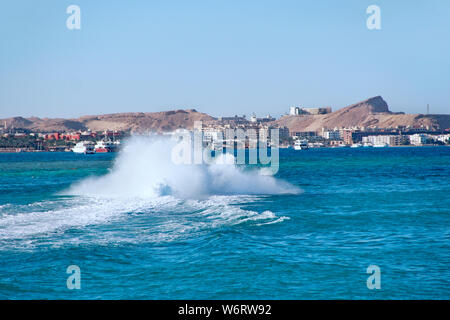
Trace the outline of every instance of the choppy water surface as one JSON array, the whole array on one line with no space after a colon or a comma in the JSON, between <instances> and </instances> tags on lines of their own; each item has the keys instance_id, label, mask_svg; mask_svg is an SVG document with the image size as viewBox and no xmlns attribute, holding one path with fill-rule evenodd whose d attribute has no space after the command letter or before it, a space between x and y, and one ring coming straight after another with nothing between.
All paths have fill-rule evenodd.
<instances>
[{"instance_id":1,"label":"choppy water surface","mask_svg":"<svg viewBox=\"0 0 450 320\"><path fill-rule=\"evenodd\" d=\"M78 155L70 153L0 154L0 298L19 299L100 299L319 299L342 298L357 299L450 298L450 203L449 192L450 170L450 147L333 149L280 151L280 169L275 178L261 175L259 170L220 165L190 167L173 165L162 144L140 141L130 144L123 154ZM67 290L66 267L77 264L81 270L81 290ZM366 285L368 265L378 265L381 270L381 290L369 290Z\"/></svg>"}]
</instances>

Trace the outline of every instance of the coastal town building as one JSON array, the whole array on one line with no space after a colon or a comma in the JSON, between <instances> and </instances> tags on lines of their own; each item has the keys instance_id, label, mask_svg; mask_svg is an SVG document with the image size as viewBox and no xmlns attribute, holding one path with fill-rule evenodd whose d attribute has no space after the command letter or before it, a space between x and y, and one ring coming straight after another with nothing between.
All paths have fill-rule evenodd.
<instances>
[{"instance_id":1,"label":"coastal town building","mask_svg":"<svg viewBox=\"0 0 450 320\"><path fill-rule=\"evenodd\" d=\"M290 139L289 130L286 126L275 126L270 124L271 121L249 121L243 122L239 120L235 122L236 117L231 117L229 118L218 122L202 123L200 130L201 128L203 138L202 139L206 146L211 146L215 149L224 147L225 145L234 144L238 147L248 147L252 148L258 146L258 141L271 139L272 129L278 129L278 134L279 142L286 145ZM269 115L268 117L262 119L271 119Z\"/></svg>"},{"instance_id":2,"label":"coastal town building","mask_svg":"<svg viewBox=\"0 0 450 320\"><path fill-rule=\"evenodd\" d=\"M332 108L330 107L307 108L301 107L290 107L289 114L292 115L312 115L327 114L332 112Z\"/></svg>"},{"instance_id":3,"label":"coastal town building","mask_svg":"<svg viewBox=\"0 0 450 320\"><path fill-rule=\"evenodd\" d=\"M256 115L252 115L250 119L250 122L255 123L271 122L277 120L274 118L269 115L263 118L257 118Z\"/></svg>"},{"instance_id":4,"label":"coastal town building","mask_svg":"<svg viewBox=\"0 0 450 320\"><path fill-rule=\"evenodd\" d=\"M290 107L289 115L299 115L299 107Z\"/></svg>"},{"instance_id":5,"label":"coastal town building","mask_svg":"<svg viewBox=\"0 0 450 320\"><path fill-rule=\"evenodd\" d=\"M220 124L235 124L233 125L239 124L243 124L248 122L245 115L241 116L236 115L233 117L218 117L218 119L217 119Z\"/></svg>"},{"instance_id":6,"label":"coastal town building","mask_svg":"<svg viewBox=\"0 0 450 320\"><path fill-rule=\"evenodd\" d=\"M28 134L21 132L17 132L19 133L15 133L14 136L17 137L26 137L27 135Z\"/></svg>"},{"instance_id":7,"label":"coastal town building","mask_svg":"<svg viewBox=\"0 0 450 320\"><path fill-rule=\"evenodd\" d=\"M341 140L330 140L329 142L329 146L334 147L344 147L345 145L345 143Z\"/></svg>"},{"instance_id":8,"label":"coastal town building","mask_svg":"<svg viewBox=\"0 0 450 320\"><path fill-rule=\"evenodd\" d=\"M427 136L424 134L414 134L409 136L410 143L413 145L419 146L425 144L426 144L427 140Z\"/></svg>"},{"instance_id":9,"label":"coastal town building","mask_svg":"<svg viewBox=\"0 0 450 320\"><path fill-rule=\"evenodd\" d=\"M353 144L353 136L352 138L353 130L351 129L343 129L341 130L340 131L340 136L343 141L346 145L350 145Z\"/></svg>"},{"instance_id":10,"label":"coastal town building","mask_svg":"<svg viewBox=\"0 0 450 320\"><path fill-rule=\"evenodd\" d=\"M450 134L444 134L436 136L435 140L439 141L443 143L449 143L450 141Z\"/></svg>"},{"instance_id":11,"label":"coastal town building","mask_svg":"<svg viewBox=\"0 0 450 320\"><path fill-rule=\"evenodd\" d=\"M119 131L106 130L102 132L92 132L88 131L82 132L58 132L43 134L42 135L45 140L64 140L77 141L86 139L91 138L96 138L98 135L107 139L114 139L123 135L123 133Z\"/></svg>"},{"instance_id":12,"label":"coastal town building","mask_svg":"<svg viewBox=\"0 0 450 320\"><path fill-rule=\"evenodd\" d=\"M288 128L284 126L282 127L277 127L279 131L279 137L281 141L283 141L288 140L290 136L290 132Z\"/></svg>"},{"instance_id":13,"label":"coastal town building","mask_svg":"<svg viewBox=\"0 0 450 320\"><path fill-rule=\"evenodd\" d=\"M329 131L322 130L322 136L324 139L333 140L340 140L341 137L340 134L339 130L335 130Z\"/></svg>"},{"instance_id":14,"label":"coastal town building","mask_svg":"<svg viewBox=\"0 0 450 320\"><path fill-rule=\"evenodd\" d=\"M370 145L374 146L381 145L398 146L406 144L408 140L408 136L400 135L373 135L371 136L367 136L362 138L362 141L364 145Z\"/></svg>"},{"instance_id":15,"label":"coastal town building","mask_svg":"<svg viewBox=\"0 0 450 320\"><path fill-rule=\"evenodd\" d=\"M317 137L317 132L313 131L294 131L290 133L291 137L295 138L308 139L314 138Z\"/></svg>"}]
</instances>

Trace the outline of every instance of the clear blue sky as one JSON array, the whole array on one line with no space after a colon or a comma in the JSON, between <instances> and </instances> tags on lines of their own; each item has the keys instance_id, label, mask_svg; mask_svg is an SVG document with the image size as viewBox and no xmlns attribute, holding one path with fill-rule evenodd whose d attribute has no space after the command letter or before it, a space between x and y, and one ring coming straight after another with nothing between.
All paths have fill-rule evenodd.
<instances>
[{"instance_id":1,"label":"clear blue sky","mask_svg":"<svg viewBox=\"0 0 450 320\"><path fill-rule=\"evenodd\" d=\"M275 116L285 113L290 106L330 106L337 109L375 95L382 95L393 110L411 113L425 112L429 102L432 113L450 113L450 0L412 1L351 0L283 1L246 0L174 1L51 0L32 1L2 1L0 13L0 116L77 117L81 115L136 111L149 112L180 108L193 108L216 116L240 114L264 116L269 113ZM81 30L70 31L66 27L66 9L71 3L81 7ZM366 25L366 7L376 3L381 9L381 30L367 30Z\"/></svg>"}]
</instances>

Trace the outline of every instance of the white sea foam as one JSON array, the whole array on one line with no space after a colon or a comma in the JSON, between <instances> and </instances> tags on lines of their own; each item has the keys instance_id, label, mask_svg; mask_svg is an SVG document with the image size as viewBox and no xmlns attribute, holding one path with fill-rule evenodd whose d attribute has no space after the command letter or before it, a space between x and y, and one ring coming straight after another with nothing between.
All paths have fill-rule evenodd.
<instances>
[{"instance_id":1,"label":"white sea foam","mask_svg":"<svg viewBox=\"0 0 450 320\"><path fill-rule=\"evenodd\" d=\"M117 208L110 202L91 199L85 203L78 201L69 201L71 206L67 207L67 201L61 201L59 208L48 209L44 211L35 211L29 212L20 211L16 213L3 214L0 220L0 240L7 239L14 239L23 238L32 235L52 232L69 228L74 228L92 224L105 223L118 213ZM46 203L48 207L55 206L54 203L42 202L39 204L44 207Z\"/></svg>"},{"instance_id":2,"label":"white sea foam","mask_svg":"<svg viewBox=\"0 0 450 320\"><path fill-rule=\"evenodd\" d=\"M60 204L52 203L47 205L55 207L51 210L3 214L0 218L0 250L11 247L31 247L44 243L49 243L53 246L68 244L94 244L160 242L172 241L184 238L194 237L214 229L246 223L257 225L280 222L288 217L277 217L272 211L264 211L260 213L255 211L242 209L239 205L242 200L240 196L212 196L207 199L199 200L195 199L185 200L175 198L171 195L154 198L130 198L126 200L122 198L116 199L96 197L76 197L72 199L62 199ZM68 236L63 234L68 230L80 230ZM46 207L46 202L42 202L42 206ZM244 201L249 201L248 196Z\"/></svg>"},{"instance_id":3,"label":"white sea foam","mask_svg":"<svg viewBox=\"0 0 450 320\"><path fill-rule=\"evenodd\" d=\"M282 222L289 217L278 217L271 211L258 212L241 208L241 204L254 201L265 195L272 194L298 193L299 189L274 177L262 174L258 170L246 171L232 164L192 165L175 165L170 160L170 148L174 145L167 140L144 138L131 138L118 156L110 172L103 176L86 178L63 193L71 196L49 201L37 202L27 206L5 206L0 209L0 243L3 248L20 239L21 247L45 239L51 238L52 245L70 243L93 243L164 241L169 241L192 235L212 229L244 223L252 223L259 225ZM57 237L70 229L81 229L82 233L69 237ZM96 225L105 226L100 233L95 229Z\"/></svg>"},{"instance_id":4,"label":"white sea foam","mask_svg":"<svg viewBox=\"0 0 450 320\"><path fill-rule=\"evenodd\" d=\"M166 139L158 139L146 137L135 137L128 141L116 160L112 169L107 175L96 178L89 178L73 186L67 193L74 195L99 195L115 197L156 197L166 195L172 195L178 198L188 199L193 198L201 198L212 195L251 194L275 194L298 193L299 189L285 182L265 174L264 170L243 170L227 160L223 161L219 157L216 162L210 165L203 164L199 165L193 165L176 164L171 161L171 151L176 142Z\"/></svg>"}]
</instances>

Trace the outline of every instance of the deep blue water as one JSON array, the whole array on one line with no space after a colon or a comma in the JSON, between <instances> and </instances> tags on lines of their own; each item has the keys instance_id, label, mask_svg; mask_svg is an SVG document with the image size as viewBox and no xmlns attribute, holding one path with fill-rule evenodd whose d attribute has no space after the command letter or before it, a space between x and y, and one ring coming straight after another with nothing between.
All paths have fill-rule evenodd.
<instances>
[{"instance_id":1,"label":"deep blue water","mask_svg":"<svg viewBox=\"0 0 450 320\"><path fill-rule=\"evenodd\" d=\"M138 156L129 158L118 164L119 169L112 169L115 154L79 155L68 153L40 153L0 154L0 299L342 299L450 299L450 196L450 147L402 148L321 149L297 151L280 150L280 168L275 185L265 188L254 174L218 173L220 180L198 178L196 171L176 172L170 167L152 160L148 165ZM381 290L369 290L366 285L368 265L378 265L381 271ZM81 268L81 290L68 290L66 269L71 264ZM162 181L165 175L177 182L169 191ZM170 192L176 189L191 191L179 197ZM297 192L283 192L286 188L282 181L289 183ZM103 178L85 180L90 176L103 176ZM156 196L151 192L163 190ZM153 153L147 157L159 157Z\"/></svg>"}]
</instances>

